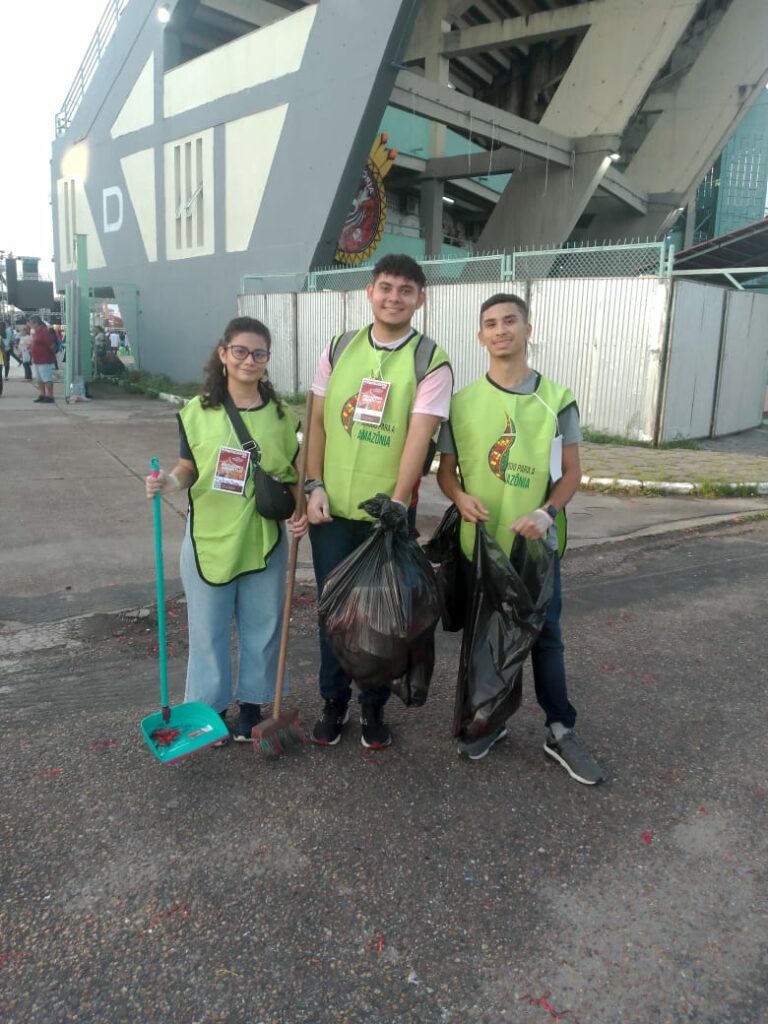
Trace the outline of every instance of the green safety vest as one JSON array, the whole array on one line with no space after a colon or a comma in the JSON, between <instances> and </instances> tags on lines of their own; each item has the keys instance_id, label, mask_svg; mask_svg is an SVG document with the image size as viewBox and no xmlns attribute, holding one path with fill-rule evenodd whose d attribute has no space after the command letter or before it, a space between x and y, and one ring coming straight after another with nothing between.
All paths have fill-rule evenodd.
<instances>
[{"instance_id":1,"label":"green safety vest","mask_svg":"<svg viewBox=\"0 0 768 1024\"><path fill-rule=\"evenodd\" d=\"M370 338L370 327L365 327L352 336L339 336L331 342L330 358L332 370L324 403L324 424L326 439L323 477L332 515L354 520L371 520L370 516L359 508L359 504L378 493L392 494L396 483L412 410L419 381L439 367L448 364L448 357L442 349L417 332L402 346L394 350L375 349ZM361 383L364 378L376 378L391 382L381 426L374 426L357 422L353 418ZM419 366L424 361L424 372Z\"/></svg>"},{"instance_id":2,"label":"green safety vest","mask_svg":"<svg viewBox=\"0 0 768 1024\"><path fill-rule=\"evenodd\" d=\"M450 424L464 491L481 501L490 513L486 528L507 554L511 551L514 535L508 528L514 521L544 505L550 490L550 452L552 440L558 434L557 415L576 401L572 392L545 377L539 377L534 394L526 395L510 393L484 377L477 380L455 395L451 405ZM467 558L472 558L475 536L475 525L461 522L461 546ZM565 549L566 524L564 511L556 518L560 555Z\"/></svg>"},{"instance_id":3,"label":"green safety vest","mask_svg":"<svg viewBox=\"0 0 768 1024\"><path fill-rule=\"evenodd\" d=\"M204 581L213 585L224 585L243 574L262 571L266 566L270 555L283 536L278 523L261 517L256 510L253 494L253 481L250 472L243 495L211 489L220 447L240 448L240 443L224 408L203 408L197 396L180 411L179 416L198 474L189 491L190 509L190 530L198 571ZM270 401L256 410L241 411L241 416L256 445L251 454L268 474L289 483L298 480L293 464L298 450L296 432L299 424L294 414L286 408L284 418L279 418L275 403Z\"/></svg>"}]
</instances>

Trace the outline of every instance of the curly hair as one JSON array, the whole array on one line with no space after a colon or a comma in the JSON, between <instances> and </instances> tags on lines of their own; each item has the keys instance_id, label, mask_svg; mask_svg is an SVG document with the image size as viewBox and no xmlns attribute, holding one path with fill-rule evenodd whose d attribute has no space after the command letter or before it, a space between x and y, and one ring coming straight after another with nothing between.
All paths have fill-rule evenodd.
<instances>
[{"instance_id":1,"label":"curly hair","mask_svg":"<svg viewBox=\"0 0 768 1024\"><path fill-rule=\"evenodd\" d=\"M227 382L224 370L219 354L219 348L228 346L236 335L243 333L253 333L262 338L266 343L268 351L271 351L271 335L268 328L259 320L249 317L236 317L227 324L222 337L217 343L204 368L205 377L201 395L201 404L203 408L217 408L222 405L227 391ZM279 418L284 418L285 413L279 396L266 373L257 386L263 402L273 401L276 406Z\"/></svg>"}]
</instances>

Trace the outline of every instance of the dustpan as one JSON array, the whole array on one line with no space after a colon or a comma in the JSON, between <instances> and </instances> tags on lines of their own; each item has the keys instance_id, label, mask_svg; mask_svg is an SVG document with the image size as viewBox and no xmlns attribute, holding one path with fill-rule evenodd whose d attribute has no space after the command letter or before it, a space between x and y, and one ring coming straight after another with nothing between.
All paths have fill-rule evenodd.
<instances>
[{"instance_id":1,"label":"dustpan","mask_svg":"<svg viewBox=\"0 0 768 1024\"><path fill-rule=\"evenodd\" d=\"M161 710L143 718L141 725L142 733L150 750L162 763L170 763L192 755L229 736L228 728L219 714L211 707L200 702L187 702L170 707L168 694L164 576L162 549L161 496L156 493L153 499L153 511L158 615L158 649ZM153 457L151 463L153 475L159 474L159 459Z\"/></svg>"}]
</instances>

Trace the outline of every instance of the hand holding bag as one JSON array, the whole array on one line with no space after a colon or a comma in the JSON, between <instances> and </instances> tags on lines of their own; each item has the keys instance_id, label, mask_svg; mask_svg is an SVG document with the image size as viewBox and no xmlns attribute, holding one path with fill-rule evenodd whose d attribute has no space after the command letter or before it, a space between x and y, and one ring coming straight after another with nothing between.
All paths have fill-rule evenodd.
<instances>
[{"instance_id":1,"label":"hand holding bag","mask_svg":"<svg viewBox=\"0 0 768 1024\"><path fill-rule=\"evenodd\" d=\"M295 510L295 502L293 494L288 485L266 473L254 460L251 454L250 462L254 484L254 498L257 511L264 519L283 520L290 518ZM249 432L230 395L227 393L224 398L224 406L243 449L252 453L255 443Z\"/></svg>"}]
</instances>

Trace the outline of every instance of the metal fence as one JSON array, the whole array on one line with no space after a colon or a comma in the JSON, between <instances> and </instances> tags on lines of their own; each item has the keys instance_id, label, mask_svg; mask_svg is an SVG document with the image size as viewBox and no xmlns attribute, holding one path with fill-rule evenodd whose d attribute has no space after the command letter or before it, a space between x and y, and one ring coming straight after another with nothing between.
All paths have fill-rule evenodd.
<instances>
[{"instance_id":1,"label":"metal fence","mask_svg":"<svg viewBox=\"0 0 768 1024\"><path fill-rule=\"evenodd\" d=\"M665 276L669 273L668 253L664 242L642 242L638 241L613 245L593 246L570 246L558 249L529 250L510 253L509 276L527 280L558 278Z\"/></svg>"},{"instance_id":2,"label":"metal fence","mask_svg":"<svg viewBox=\"0 0 768 1024\"><path fill-rule=\"evenodd\" d=\"M547 279L532 282L507 279L432 286L413 326L435 338L447 350L458 391L487 370L487 354L477 340L479 305L495 291L514 292L530 302L533 330L529 354L529 365L572 388L579 406L584 427L632 440L649 441L706 436L710 431L723 433L755 426L761 421L765 362L768 349L768 297L678 281L666 276ZM274 336L270 372L277 389L288 394L309 389L321 352L334 335L370 322L370 309L364 290L239 296L239 313L256 316L268 324ZM707 313L716 299L720 310L727 303L728 317ZM711 321L713 329L703 336L700 324Z\"/></svg>"},{"instance_id":3,"label":"metal fence","mask_svg":"<svg viewBox=\"0 0 768 1024\"><path fill-rule=\"evenodd\" d=\"M672 250L663 242L635 242L598 246L591 245L483 254L419 261L429 287L446 284L518 280L529 281L554 278L598 278L652 276L669 276L672 265ZM371 273L375 264L371 262L355 267L326 267L305 274L246 275L241 278L241 294L262 294L293 291L299 292L350 291L364 288L371 280Z\"/></svg>"}]
</instances>

